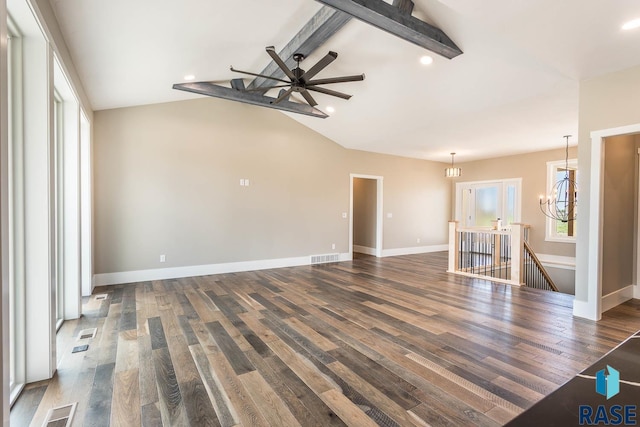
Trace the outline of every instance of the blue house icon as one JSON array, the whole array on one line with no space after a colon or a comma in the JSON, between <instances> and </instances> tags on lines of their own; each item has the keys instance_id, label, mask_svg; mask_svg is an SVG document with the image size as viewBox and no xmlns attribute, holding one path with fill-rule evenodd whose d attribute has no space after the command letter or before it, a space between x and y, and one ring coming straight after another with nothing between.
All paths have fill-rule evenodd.
<instances>
[{"instance_id":1,"label":"blue house icon","mask_svg":"<svg viewBox=\"0 0 640 427\"><path fill-rule=\"evenodd\" d=\"M613 397L619 393L620 389L620 372L608 365L607 364L606 370L608 371L608 375L605 374L605 369L601 370L596 373L596 392L601 395L606 396L607 400Z\"/></svg>"}]
</instances>

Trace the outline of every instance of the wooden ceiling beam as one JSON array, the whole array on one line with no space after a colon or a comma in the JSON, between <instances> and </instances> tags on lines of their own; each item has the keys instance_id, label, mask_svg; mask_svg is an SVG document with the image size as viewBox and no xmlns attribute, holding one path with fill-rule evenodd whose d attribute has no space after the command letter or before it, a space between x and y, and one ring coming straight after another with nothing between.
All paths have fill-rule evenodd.
<instances>
[{"instance_id":1,"label":"wooden ceiling beam","mask_svg":"<svg viewBox=\"0 0 640 427\"><path fill-rule=\"evenodd\" d=\"M327 6L334 8L360 20L399 37L449 59L453 58L463 53L456 45L442 30L416 18L410 14L413 8L412 2L405 0L394 0L393 5L380 0L316 0Z\"/></svg>"},{"instance_id":2,"label":"wooden ceiling beam","mask_svg":"<svg viewBox=\"0 0 640 427\"><path fill-rule=\"evenodd\" d=\"M351 16L341 12L331 7L324 6L315 14L278 54L290 70L296 67L296 62L293 58L293 54L300 53L307 57L327 41L332 36L348 22L351 20ZM275 62L271 61L259 74L267 75L278 78L285 78L284 74ZM272 85L272 81L257 76L247 87L249 89L257 89Z\"/></svg>"},{"instance_id":3,"label":"wooden ceiling beam","mask_svg":"<svg viewBox=\"0 0 640 427\"><path fill-rule=\"evenodd\" d=\"M292 102L286 99L276 104L275 105L276 98L269 97L255 92L247 92L239 89L229 88L206 82L195 82L191 83L182 83L173 85L173 89L179 90L230 100L291 112L319 118L326 118L329 116L322 111L305 104L296 102Z\"/></svg>"}]
</instances>

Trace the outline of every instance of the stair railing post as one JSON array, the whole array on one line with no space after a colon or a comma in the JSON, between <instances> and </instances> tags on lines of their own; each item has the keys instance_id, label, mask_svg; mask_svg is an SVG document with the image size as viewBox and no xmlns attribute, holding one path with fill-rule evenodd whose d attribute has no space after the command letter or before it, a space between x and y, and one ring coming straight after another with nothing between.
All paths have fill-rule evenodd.
<instances>
[{"instance_id":1,"label":"stair railing post","mask_svg":"<svg viewBox=\"0 0 640 427\"><path fill-rule=\"evenodd\" d=\"M448 269L447 271L452 273L456 271L456 266L458 263L458 250L457 227L458 221L449 221L449 236Z\"/></svg>"},{"instance_id":2,"label":"stair railing post","mask_svg":"<svg viewBox=\"0 0 640 427\"><path fill-rule=\"evenodd\" d=\"M524 260L524 226L520 223L513 223L511 226L511 273L510 281L519 285L523 284Z\"/></svg>"}]
</instances>

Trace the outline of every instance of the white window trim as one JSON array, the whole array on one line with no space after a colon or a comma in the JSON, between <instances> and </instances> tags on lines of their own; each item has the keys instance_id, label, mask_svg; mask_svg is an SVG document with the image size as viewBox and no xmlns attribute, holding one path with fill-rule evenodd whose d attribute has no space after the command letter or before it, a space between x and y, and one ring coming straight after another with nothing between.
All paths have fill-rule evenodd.
<instances>
[{"instance_id":1,"label":"white window trim","mask_svg":"<svg viewBox=\"0 0 640 427\"><path fill-rule=\"evenodd\" d=\"M557 181L556 174L558 167L565 167L566 164L568 168L578 171L578 161L576 158L565 160L547 161L547 175L545 191L546 191L547 195L551 188ZM570 243L576 243L576 236L562 236L556 235L554 229L555 221L549 217L545 217L545 241L551 242Z\"/></svg>"}]
</instances>

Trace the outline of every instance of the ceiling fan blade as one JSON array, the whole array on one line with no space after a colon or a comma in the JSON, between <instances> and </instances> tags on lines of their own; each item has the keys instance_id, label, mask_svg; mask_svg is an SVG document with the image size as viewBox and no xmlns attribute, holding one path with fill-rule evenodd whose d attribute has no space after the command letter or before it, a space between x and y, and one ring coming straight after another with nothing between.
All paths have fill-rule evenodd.
<instances>
[{"instance_id":1,"label":"ceiling fan blade","mask_svg":"<svg viewBox=\"0 0 640 427\"><path fill-rule=\"evenodd\" d=\"M273 60L281 69L290 80L295 82L296 78L292 72L286 65L284 62L275 51L275 48L272 46L268 46L266 49L267 53L271 56Z\"/></svg>"},{"instance_id":2,"label":"ceiling fan blade","mask_svg":"<svg viewBox=\"0 0 640 427\"><path fill-rule=\"evenodd\" d=\"M348 76L329 78L313 80L307 82L306 84L307 86L311 85L328 84L348 82L361 81L365 80L365 74Z\"/></svg>"},{"instance_id":3,"label":"ceiling fan blade","mask_svg":"<svg viewBox=\"0 0 640 427\"><path fill-rule=\"evenodd\" d=\"M244 89L244 92L254 92L252 91L264 92L271 89L278 88L289 87L292 85L290 84L284 84L282 85L278 85L261 87L257 88L248 89Z\"/></svg>"},{"instance_id":4,"label":"ceiling fan blade","mask_svg":"<svg viewBox=\"0 0 640 427\"><path fill-rule=\"evenodd\" d=\"M289 81L271 76L254 73L235 69L231 65L230 70L233 72L235 72L249 75L257 77L262 77L262 78L274 80L279 81L285 83L290 83Z\"/></svg>"},{"instance_id":5,"label":"ceiling fan blade","mask_svg":"<svg viewBox=\"0 0 640 427\"><path fill-rule=\"evenodd\" d=\"M277 104L285 99L289 97L289 95L293 92L293 88L291 86L290 88L280 95L273 103L273 104Z\"/></svg>"},{"instance_id":6,"label":"ceiling fan blade","mask_svg":"<svg viewBox=\"0 0 640 427\"><path fill-rule=\"evenodd\" d=\"M315 101L315 100L307 90L304 90L300 92L301 94L307 102L311 107L314 107L319 104Z\"/></svg>"},{"instance_id":7,"label":"ceiling fan blade","mask_svg":"<svg viewBox=\"0 0 640 427\"><path fill-rule=\"evenodd\" d=\"M331 51L320 60L312 67L301 76L301 79L306 81L311 79L331 63L336 59L338 55L336 52Z\"/></svg>"},{"instance_id":8,"label":"ceiling fan blade","mask_svg":"<svg viewBox=\"0 0 640 427\"><path fill-rule=\"evenodd\" d=\"M307 89L313 91L326 94L344 99L349 99L353 96L351 95L350 95L335 91L328 89L325 88L312 86L313 87L307 87Z\"/></svg>"}]
</instances>

